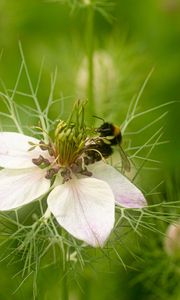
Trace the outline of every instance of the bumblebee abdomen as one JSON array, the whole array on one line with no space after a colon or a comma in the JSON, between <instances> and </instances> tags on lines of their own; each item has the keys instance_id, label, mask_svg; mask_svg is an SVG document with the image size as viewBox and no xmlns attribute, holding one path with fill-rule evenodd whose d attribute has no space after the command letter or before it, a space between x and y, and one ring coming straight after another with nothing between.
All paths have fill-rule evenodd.
<instances>
[{"instance_id":1,"label":"bumblebee abdomen","mask_svg":"<svg viewBox=\"0 0 180 300\"><path fill-rule=\"evenodd\" d=\"M114 137L111 141L111 145L116 145L121 143L122 137L120 127L113 125L112 124L113 128L113 132L112 136L114 136Z\"/></svg>"}]
</instances>

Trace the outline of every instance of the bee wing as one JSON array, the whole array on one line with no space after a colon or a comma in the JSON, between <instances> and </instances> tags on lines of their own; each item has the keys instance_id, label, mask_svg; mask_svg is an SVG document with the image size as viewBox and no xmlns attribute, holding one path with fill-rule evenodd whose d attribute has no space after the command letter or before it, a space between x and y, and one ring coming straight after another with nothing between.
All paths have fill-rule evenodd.
<instances>
[{"instance_id":1,"label":"bee wing","mask_svg":"<svg viewBox=\"0 0 180 300\"><path fill-rule=\"evenodd\" d=\"M122 169L123 169L128 172L130 172L131 166L130 162L126 154L120 144L119 145L119 152L121 157L122 163Z\"/></svg>"}]
</instances>

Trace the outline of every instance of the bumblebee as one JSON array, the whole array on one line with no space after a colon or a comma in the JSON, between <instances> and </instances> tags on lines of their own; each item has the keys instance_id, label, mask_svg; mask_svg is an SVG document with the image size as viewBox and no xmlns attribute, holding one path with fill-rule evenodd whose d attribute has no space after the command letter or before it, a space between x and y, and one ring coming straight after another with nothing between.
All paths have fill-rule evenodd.
<instances>
[{"instance_id":1,"label":"bumblebee","mask_svg":"<svg viewBox=\"0 0 180 300\"><path fill-rule=\"evenodd\" d=\"M128 172L130 171L130 163L124 151L121 146L122 138L121 130L120 127L108 122L104 122L104 120L103 119L103 124L95 130L100 135L95 139L94 139L92 144L88 145L86 149L86 155L87 153L86 162L84 163L88 164L93 163L97 161L100 161L101 159L110 157L113 153L113 146L118 146L118 149L121 157L122 163L122 169Z\"/></svg>"},{"instance_id":2,"label":"bumblebee","mask_svg":"<svg viewBox=\"0 0 180 300\"><path fill-rule=\"evenodd\" d=\"M105 122L100 126L100 127L95 130L99 133L100 133L100 137L104 137L105 138L110 142L111 146L118 145L120 144L122 140L122 136L121 132L120 127L117 126L111 123Z\"/></svg>"}]
</instances>

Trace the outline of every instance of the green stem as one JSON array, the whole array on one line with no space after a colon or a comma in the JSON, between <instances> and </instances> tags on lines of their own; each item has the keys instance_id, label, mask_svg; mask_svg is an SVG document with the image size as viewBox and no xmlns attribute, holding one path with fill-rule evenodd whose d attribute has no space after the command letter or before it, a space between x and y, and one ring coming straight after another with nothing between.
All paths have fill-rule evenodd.
<instances>
[{"instance_id":1,"label":"green stem","mask_svg":"<svg viewBox=\"0 0 180 300\"><path fill-rule=\"evenodd\" d=\"M61 290L61 298L62 296L61 300L67 300L69 299L68 284L68 251L67 246L68 245L64 244L63 253L62 252L63 256L62 273ZM66 233L65 234L62 230L62 236L65 237Z\"/></svg>"},{"instance_id":2,"label":"green stem","mask_svg":"<svg viewBox=\"0 0 180 300\"><path fill-rule=\"evenodd\" d=\"M68 300L69 298L68 287L67 276L67 272L66 265L63 273L62 284L62 300ZM65 264L67 264L66 262Z\"/></svg>"},{"instance_id":3,"label":"green stem","mask_svg":"<svg viewBox=\"0 0 180 300\"><path fill-rule=\"evenodd\" d=\"M93 64L94 48L94 10L92 6L90 5L88 8L87 27L86 31L87 30L86 34L87 38L87 50L88 68L88 81L87 92L89 104L89 111L91 116L94 115L95 111L94 106L94 90L93 86L94 82L94 68Z\"/></svg>"}]
</instances>

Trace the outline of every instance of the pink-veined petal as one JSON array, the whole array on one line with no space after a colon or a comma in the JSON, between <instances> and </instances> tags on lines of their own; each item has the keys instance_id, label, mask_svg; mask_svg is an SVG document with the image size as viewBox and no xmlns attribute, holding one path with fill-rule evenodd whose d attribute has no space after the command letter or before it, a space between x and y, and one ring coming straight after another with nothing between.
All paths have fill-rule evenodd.
<instances>
[{"instance_id":1,"label":"pink-veined petal","mask_svg":"<svg viewBox=\"0 0 180 300\"><path fill-rule=\"evenodd\" d=\"M32 161L32 158L38 158L40 154L41 155L47 158L47 151L43 151L38 147L30 151L27 151L33 146L28 143L31 142L38 145L39 144L39 140L32 137L26 136L26 135L14 132L0 132L0 166L4 168L15 169L17 169L30 168L35 166Z\"/></svg>"},{"instance_id":2,"label":"pink-veined petal","mask_svg":"<svg viewBox=\"0 0 180 300\"><path fill-rule=\"evenodd\" d=\"M113 227L114 223L114 215L115 203L113 194L107 183L93 178L84 178L82 179L73 179L66 183L55 187L48 197L48 206L51 212L53 213L59 224L75 237L86 242L86 243L95 247L103 246Z\"/></svg>"},{"instance_id":3,"label":"pink-veined petal","mask_svg":"<svg viewBox=\"0 0 180 300\"><path fill-rule=\"evenodd\" d=\"M45 178L45 170L42 170L37 167L36 168L17 170L4 169L0 171L0 210L5 211L3 210L8 210L16 208L28 203L29 203L38 198L49 190L50 185L50 181Z\"/></svg>"},{"instance_id":4,"label":"pink-veined petal","mask_svg":"<svg viewBox=\"0 0 180 300\"><path fill-rule=\"evenodd\" d=\"M109 184L114 194L115 199L116 203L124 207L129 208L141 208L147 205L146 198L145 200L144 196L141 191L124 176L114 168L111 166L101 161L100 161L88 167L88 171L89 170L93 173L93 177L103 180Z\"/></svg>"}]
</instances>

